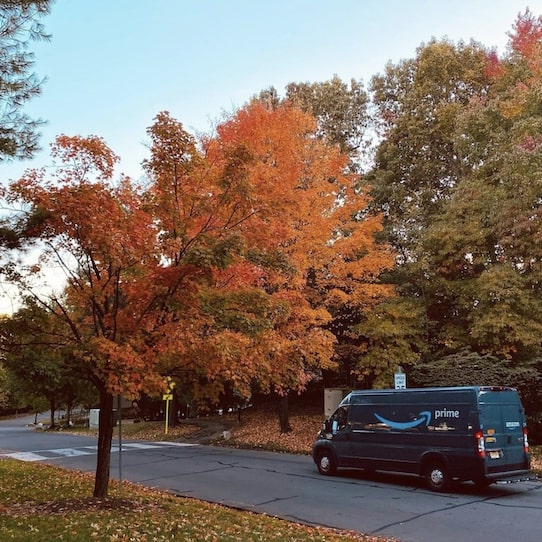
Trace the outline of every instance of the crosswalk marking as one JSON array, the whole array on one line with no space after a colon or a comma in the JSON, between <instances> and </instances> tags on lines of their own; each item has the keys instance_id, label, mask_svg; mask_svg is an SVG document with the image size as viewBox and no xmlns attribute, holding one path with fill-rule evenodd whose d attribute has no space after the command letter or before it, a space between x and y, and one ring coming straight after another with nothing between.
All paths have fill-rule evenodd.
<instances>
[{"instance_id":1,"label":"crosswalk marking","mask_svg":"<svg viewBox=\"0 0 542 542\"><path fill-rule=\"evenodd\" d=\"M15 453L2 454L2 456L29 462L34 461L38 461L46 459L46 457L40 455L33 452L13 452Z\"/></svg>"},{"instance_id":2,"label":"crosswalk marking","mask_svg":"<svg viewBox=\"0 0 542 542\"><path fill-rule=\"evenodd\" d=\"M62 456L67 457L73 456L88 455L92 454L93 450L89 447L85 447L86 449L65 448L59 449L52 449L46 451L53 454ZM95 451L98 447L93 447Z\"/></svg>"},{"instance_id":3,"label":"crosswalk marking","mask_svg":"<svg viewBox=\"0 0 542 542\"><path fill-rule=\"evenodd\" d=\"M197 446L199 444L185 443L181 442L165 441L158 441L154 443L168 446L185 447Z\"/></svg>"},{"instance_id":4,"label":"crosswalk marking","mask_svg":"<svg viewBox=\"0 0 542 542\"><path fill-rule=\"evenodd\" d=\"M75 448L63 448L21 452L0 453L0 457L11 458L28 462L51 460L69 457L75 457L95 454L97 451L97 445L91 446L83 446ZM122 451L139 450L146 450L177 446L183 447L196 446L198 444L182 443L162 441L150 443L143 442L139 443L122 443ZM119 451L119 445L112 445L111 452L115 453Z\"/></svg>"},{"instance_id":5,"label":"crosswalk marking","mask_svg":"<svg viewBox=\"0 0 542 542\"><path fill-rule=\"evenodd\" d=\"M141 449L152 449L157 448L162 446L157 446L158 443L131 443L129 444L123 444L122 446L123 448L128 447L126 448Z\"/></svg>"}]
</instances>

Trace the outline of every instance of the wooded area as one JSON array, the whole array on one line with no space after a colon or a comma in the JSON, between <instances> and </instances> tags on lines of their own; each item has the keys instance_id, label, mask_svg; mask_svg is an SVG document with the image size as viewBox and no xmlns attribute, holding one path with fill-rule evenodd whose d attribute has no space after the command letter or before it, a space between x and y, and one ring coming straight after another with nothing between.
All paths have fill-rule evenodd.
<instances>
[{"instance_id":1,"label":"wooded area","mask_svg":"<svg viewBox=\"0 0 542 542\"><path fill-rule=\"evenodd\" d=\"M260 393L285 398L316 381L332 387L391 387L398 365L407 371L409 385L514 385L520 389L534 426L540 409L542 312L541 296L542 108L542 19L527 11L513 25L506 54L500 57L482 44L434 40L419 47L415 57L387 67L365 88L360 80L289 84L283 97L274 87L261 91L204 137L192 135L168 111L159 112L147 132L150 143L143 184L114 174L117 157L102 138L60 135L52 149L55 170L35 170L0 188L3 211L0 230L2 276L19 285L25 303L13 315L1 317L0 399L10 404L36 405L45 398L50 407L97 403L100 407L99 452L95 496L107 495L114 397L160 396L166 389L166 375L174 379L176 400L202 412L219 404L242 405ZM60 292L39 288L52 268L67 278ZM281 430L288 431L287 410L283 410Z\"/></svg>"}]
</instances>

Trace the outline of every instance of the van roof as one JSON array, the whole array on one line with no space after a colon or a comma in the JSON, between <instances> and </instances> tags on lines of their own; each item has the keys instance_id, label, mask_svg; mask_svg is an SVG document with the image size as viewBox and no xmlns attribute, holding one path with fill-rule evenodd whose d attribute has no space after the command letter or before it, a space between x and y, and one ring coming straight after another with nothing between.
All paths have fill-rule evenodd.
<instances>
[{"instance_id":1,"label":"van roof","mask_svg":"<svg viewBox=\"0 0 542 542\"><path fill-rule=\"evenodd\" d=\"M507 386L458 386L456 387L438 387L416 388L394 389L356 389L351 391L351 394L355 395L368 394L383 394L416 392L436 392L473 391L477 393L481 392L496 391L516 391L515 388Z\"/></svg>"}]
</instances>

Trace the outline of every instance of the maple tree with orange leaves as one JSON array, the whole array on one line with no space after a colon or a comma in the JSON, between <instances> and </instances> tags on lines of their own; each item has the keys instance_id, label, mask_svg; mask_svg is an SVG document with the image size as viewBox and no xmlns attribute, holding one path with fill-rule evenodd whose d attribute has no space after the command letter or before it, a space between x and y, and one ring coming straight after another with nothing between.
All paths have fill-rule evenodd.
<instances>
[{"instance_id":1,"label":"maple tree with orange leaves","mask_svg":"<svg viewBox=\"0 0 542 542\"><path fill-rule=\"evenodd\" d=\"M209 310L200 325L195 325L202 313L180 326L173 312L174 324L167 328L167 351L171 360L169 372L192 367L199 376L200 393L216 398L227 382L240 397L249 398L254 380L261 392L276 392L285 398L290 390L300 391L323 369L334 369L336 338L328 329L333 310L348 304L366 309L393 293L390 287L377 282L382 270L393 266L393 255L387 246L376 243L373 234L380 229L380 217L359 217L369 202L365 194L356 190L355 178L347 173L347 157L315 136L315 118L286 104L271 110L256 100L219 126L215 137L202 141L201 154L196 151L196 144L166 112L159 115L150 131L153 143L147 167L154 182L149 191L155 203L166 201L168 205L158 205L164 250L169 263L168 273L187 280L186 263L199 258L198 273L205 268L201 259L211 263L207 277L198 284ZM289 429L286 419L282 430Z\"/></svg>"},{"instance_id":2,"label":"maple tree with orange leaves","mask_svg":"<svg viewBox=\"0 0 542 542\"><path fill-rule=\"evenodd\" d=\"M141 333L135 333L144 314L144 308L137 303L135 283L141 288L155 265L153 251L156 235L151 216L141 209L139 195L127 178L114 187L111 180L117 158L100 138L59 136L52 148L52 155L60 164L49 178L44 170L30 170L18 181L11 184L5 198L11 205L22 204L16 218L21 229L21 238L37 257L37 262L23 269L17 277L26 291L63 322L64 343L73 349L73 362L84 378L88 378L98 391L100 398L100 424L95 496L105 496L108 486L113 417L113 397L121 392L129 397L136 397L142 389L156 389L162 384L159 375L153 371L153 360L141 347ZM25 273L32 279L52 264L66 275L66 286L61 294L42 295L26 282Z\"/></svg>"},{"instance_id":3,"label":"maple tree with orange leaves","mask_svg":"<svg viewBox=\"0 0 542 542\"><path fill-rule=\"evenodd\" d=\"M58 165L52 176L43 170L28 172L4 193L9 204L22 204L16 222L21 242L34 246L39 261L27 269L32 277L40 273L45 262L52 262L66 273L66 285L62 293L36 298L63 322L64 341L73 348L73 362L98 390L101 401L95 497L108 494L113 403L116 394L135 399L142 392L158 394L166 390L164 376L189 375L193 398L216 401L227 385L240 399L249 399L254 389L287 397L288 391L300 391L323 369L335 368L334 350L336 339L328 329L332 306L349 303L368 307L393 291L374 280L381 270L393 264L390 249L375 243L373 235L380 227L379 218L361 216L368 198L355 188L355 179L347 174L347 158L314 134L316 127L313 117L285 104L272 111L254 101L218 126L216 134L198 141L167 113L160 113L148 131L151 140L150 157L144 164L150 180L143 189L126 178L112 182L117 158L100 137L59 137L51 152Z\"/></svg>"}]
</instances>

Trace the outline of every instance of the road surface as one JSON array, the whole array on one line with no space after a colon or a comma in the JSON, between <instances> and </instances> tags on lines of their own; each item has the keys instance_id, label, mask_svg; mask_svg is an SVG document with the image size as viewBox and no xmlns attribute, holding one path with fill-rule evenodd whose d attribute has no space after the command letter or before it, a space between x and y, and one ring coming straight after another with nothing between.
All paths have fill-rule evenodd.
<instances>
[{"instance_id":1,"label":"road surface","mask_svg":"<svg viewBox=\"0 0 542 542\"><path fill-rule=\"evenodd\" d=\"M377 473L371 476L362 472L348 471L334 477L325 477L318 474L310 457L306 456L166 442L124 441L119 454L118 442L113 448L112 465L112 484L116 484L121 466L123 479L167 490L176 495L197 498L243 509L275 515L296 522L354 530L369 534L394 537L404 542L493 542L497 539L506 541L539 542L542 538L540 519L542 512L542 483L531 482L502 486L494 485L482 492L470 484L458 484L451 493L438 494L428 491L419 478ZM96 464L96 438L30 430L20 421L0 422L0 455L26 461L42 461L65 468L93 472Z\"/></svg>"}]
</instances>

